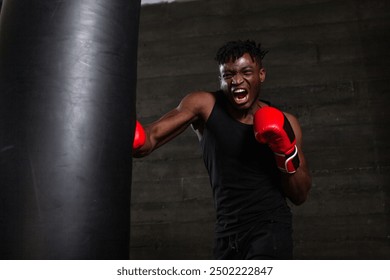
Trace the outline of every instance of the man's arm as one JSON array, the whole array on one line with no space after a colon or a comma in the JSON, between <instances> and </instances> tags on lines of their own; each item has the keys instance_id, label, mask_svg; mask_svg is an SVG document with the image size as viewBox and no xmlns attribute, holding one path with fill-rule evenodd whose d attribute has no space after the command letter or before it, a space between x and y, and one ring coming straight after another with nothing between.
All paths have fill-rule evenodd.
<instances>
[{"instance_id":1,"label":"man's arm","mask_svg":"<svg viewBox=\"0 0 390 280\"><path fill-rule=\"evenodd\" d=\"M261 143L267 144L274 153L277 166L281 172L283 189L284 193L294 204L299 205L303 203L306 199L311 186L311 180L304 155L302 149L302 132L298 121L293 115L282 112L273 107L265 106L256 111L254 115L254 128L255 138Z\"/></svg>"},{"instance_id":2,"label":"man's arm","mask_svg":"<svg viewBox=\"0 0 390 280\"><path fill-rule=\"evenodd\" d=\"M144 127L146 139L145 140L145 144L137 149L133 150L133 157L142 157L148 155L153 151L171 140L180 134L192 123L201 119L206 120L213 104L214 97L211 93L203 92L195 92L189 94L183 98L179 105L156 121Z\"/></svg>"},{"instance_id":3,"label":"man's arm","mask_svg":"<svg viewBox=\"0 0 390 280\"><path fill-rule=\"evenodd\" d=\"M302 133L301 128L297 119L291 114L285 113L286 116L290 123L295 135L296 140L296 144L298 151L298 155L300 163L295 173L291 174L282 173L282 177L283 189L285 194L290 200L290 201L296 205L302 204L307 198L309 191L311 187L311 177L304 154L302 148Z\"/></svg>"}]
</instances>

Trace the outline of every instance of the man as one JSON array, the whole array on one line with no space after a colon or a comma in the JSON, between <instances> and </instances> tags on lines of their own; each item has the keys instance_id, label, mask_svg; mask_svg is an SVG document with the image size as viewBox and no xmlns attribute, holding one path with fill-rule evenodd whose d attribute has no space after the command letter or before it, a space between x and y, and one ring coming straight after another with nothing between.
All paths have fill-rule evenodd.
<instances>
[{"instance_id":1,"label":"man","mask_svg":"<svg viewBox=\"0 0 390 280\"><path fill-rule=\"evenodd\" d=\"M210 177L217 217L215 231L215 244L214 255L216 259L292 259L292 214L286 202L286 197L297 206L306 200L311 184L311 180L302 148L302 132L298 121L293 115L279 111L268 103L259 99L261 88L266 76L266 72L262 65L262 60L266 52L261 49L261 45L249 40L228 42L218 50L216 57L219 65L220 77L220 90L216 92L193 92L184 97L178 107L144 128L137 122L133 148L135 157L145 156L177 136L191 125L198 136L203 152L204 161Z\"/></svg>"}]
</instances>

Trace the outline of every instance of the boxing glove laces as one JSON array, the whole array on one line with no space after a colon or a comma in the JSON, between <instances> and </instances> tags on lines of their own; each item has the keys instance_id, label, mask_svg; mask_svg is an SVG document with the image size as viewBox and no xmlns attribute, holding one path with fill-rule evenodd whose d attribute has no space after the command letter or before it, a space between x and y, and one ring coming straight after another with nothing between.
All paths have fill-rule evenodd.
<instances>
[{"instance_id":1,"label":"boxing glove laces","mask_svg":"<svg viewBox=\"0 0 390 280\"><path fill-rule=\"evenodd\" d=\"M256 140L263 144L267 144L273 152L274 152L277 166L283 172L292 174L295 173L300 164L298 154L298 148L297 150L295 135L290 123L284 114L274 107L266 106L268 107L263 107L256 111L254 118L254 132Z\"/></svg>"},{"instance_id":2,"label":"boxing glove laces","mask_svg":"<svg viewBox=\"0 0 390 280\"><path fill-rule=\"evenodd\" d=\"M133 142L133 150L139 149L141 147L145 144L146 138L146 134L144 129L141 124L137 121L136 121L134 137Z\"/></svg>"}]
</instances>

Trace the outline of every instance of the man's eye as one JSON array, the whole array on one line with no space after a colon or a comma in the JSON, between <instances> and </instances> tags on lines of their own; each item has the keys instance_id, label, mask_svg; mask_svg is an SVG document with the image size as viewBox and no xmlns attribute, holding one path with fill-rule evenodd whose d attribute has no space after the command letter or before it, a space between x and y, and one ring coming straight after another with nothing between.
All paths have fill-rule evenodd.
<instances>
[{"instance_id":1,"label":"man's eye","mask_svg":"<svg viewBox=\"0 0 390 280\"><path fill-rule=\"evenodd\" d=\"M231 79L233 75L229 73L225 73L227 74L223 74L223 78L226 79Z\"/></svg>"}]
</instances>

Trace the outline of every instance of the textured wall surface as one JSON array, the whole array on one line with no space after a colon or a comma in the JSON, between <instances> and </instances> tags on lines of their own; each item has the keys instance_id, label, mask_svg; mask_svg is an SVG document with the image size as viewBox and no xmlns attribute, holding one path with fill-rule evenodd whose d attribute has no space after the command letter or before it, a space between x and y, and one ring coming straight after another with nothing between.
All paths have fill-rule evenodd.
<instances>
[{"instance_id":1,"label":"textured wall surface","mask_svg":"<svg viewBox=\"0 0 390 280\"><path fill-rule=\"evenodd\" d=\"M390 259L389 199L390 195L390 145L388 140L390 123L390 67L389 42L390 17L389 0L212 0L142 6L138 61L137 116L142 123L151 122L176 106L186 93L198 90L214 90L218 88L217 66L213 60L217 48L227 40L251 38L261 42L270 51L264 61L267 77L261 97L298 116L303 130L304 148L313 177L313 185L310 197L304 205L292 208L294 216L295 259ZM209 183L196 135L189 129L181 135L146 158L133 160L133 170L130 255L132 259L212 259L214 212Z\"/></svg>"}]
</instances>

